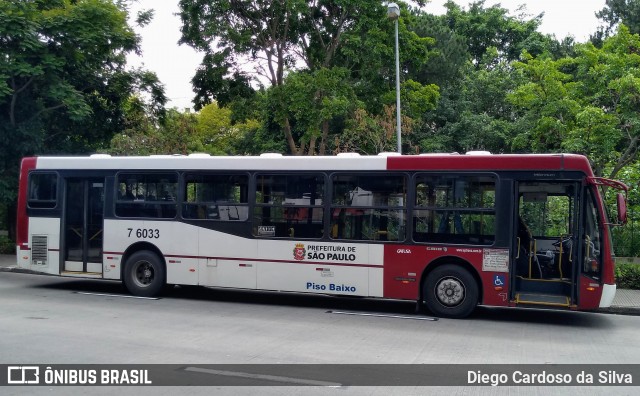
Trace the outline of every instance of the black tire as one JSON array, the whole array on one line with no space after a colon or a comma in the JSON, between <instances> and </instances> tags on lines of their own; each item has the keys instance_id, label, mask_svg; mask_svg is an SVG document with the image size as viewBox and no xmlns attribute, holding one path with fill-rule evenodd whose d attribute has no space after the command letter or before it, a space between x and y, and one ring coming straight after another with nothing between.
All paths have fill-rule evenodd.
<instances>
[{"instance_id":1,"label":"black tire","mask_svg":"<svg viewBox=\"0 0 640 396\"><path fill-rule=\"evenodd\" d=\"M132 294L136 296L147 297L152 297L157 295L164 289L166 278L165 266L157 254L149 251L138 251L130 256L126 262L123 275L123 282L126 289Z\"/></svg>"},{"instance_id":2,"label":"black tire","mask_svg":"<svg viewBox=\"0 0 640 396\"><path fill-rule=\"evenodd\" d=\"M423 286L423 300L431 312L437 316L449 318L464 318L470 315L477 305L479 297L479 288L475 279L467 270L458 265L447 264L436 268L428 275Z\"/></svg>"}]
</instances>

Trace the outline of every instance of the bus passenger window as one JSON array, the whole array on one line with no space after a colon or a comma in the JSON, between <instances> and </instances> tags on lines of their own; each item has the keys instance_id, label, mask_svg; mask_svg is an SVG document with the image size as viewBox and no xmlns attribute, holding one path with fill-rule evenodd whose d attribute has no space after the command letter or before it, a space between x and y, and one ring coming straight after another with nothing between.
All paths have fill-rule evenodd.
<instances>
[{"instance_id":1,"label":"bus passenger window","mask_svg":"<svg viewBox=\"0 0 640 396\"><path fill-rule=\"evenodd\" d=\"M416 190L415 209L413 213L413 238L417 242L492 245L495 239L495 179L490 176L470 176L458 175L447 176L423 174L416 177Z\"/></svg>"},{"instance_id":2,"label":"bus passenger window","mask_svg":"<svg viewBox=\"0 0 640 396\"><path fill-rule=\"evenodd\" d=\"M324 210L323 206L325 190L324 174L257 174L256 179L256 199L253 217L253 232L256 237L276 237L298 239L315 239L322 238L324 233Z\"/></svg>"},{"instance_id":3,"label":"bus passenger window","mask_svg":"<svg viewBox=\"0 0 640 396\"><path fill-rule=\"evenodd\" d=\"M53 173L32 173L29 177L28 206L31 208L41 208L48 209L55 208L57 201L57 174Z\"/></svg>"},{"instance_id":4,"label":"bus passenger window","mask_svg":"<svg viewBox=\"0 0 640 396\"><path fill-rule=\"evenodd\" d=\"M120 173L117 178L117 197L115 207L115 214L119 217L144 218L174 218L177 213L177 207L174 199L162 199L169 197L175 197L177 190L177 174L171 173L162 174L154 173Z\"/></svg>"},{"instance_id":5,"label":"bus passenger window","mask_svg":"<svg viewBox=\"0 0 640 396\"><path fill-rule=\"evenodd\" d=\"M384 176L367 174L337 174L332 177L333 192L331 211L330 237L334 239L390 241L403 241L405 236L406 177L404 175L394 174Z\"/></svg>"},{"instance_id":6,"label":"bus passenger window","mask_svg":"<svg viewBox=\"0 0 640 396\"><path fill-rule=\"evenodd\" d=\"M248 199L248 174L187 174L185 178L185 197L182 214L183 218L224 221L245 221L249 218Z\"/></svg>"}]
</instances>

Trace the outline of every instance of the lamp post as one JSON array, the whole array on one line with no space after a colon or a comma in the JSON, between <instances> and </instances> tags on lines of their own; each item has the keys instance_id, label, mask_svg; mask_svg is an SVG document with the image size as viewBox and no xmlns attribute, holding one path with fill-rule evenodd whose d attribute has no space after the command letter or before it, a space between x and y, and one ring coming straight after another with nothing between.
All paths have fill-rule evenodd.
<instances>
[{"instance_id":1,"label":"lamp post","mask_svg":"<svg viewBox=\"0 0 640 396\"><path fill-rule=\"evenodd\" d=\"M396 83L396 106L397 110L396 121L397 145L397 150L400 155L402 153L401 146L401 118L400 95L400 82L399 59L399 50L398 27L398 20L400 16L400 7L395 3L389 3L387 13L388 18L395 21L395 49Z\"/></svg>"}]
</instances>

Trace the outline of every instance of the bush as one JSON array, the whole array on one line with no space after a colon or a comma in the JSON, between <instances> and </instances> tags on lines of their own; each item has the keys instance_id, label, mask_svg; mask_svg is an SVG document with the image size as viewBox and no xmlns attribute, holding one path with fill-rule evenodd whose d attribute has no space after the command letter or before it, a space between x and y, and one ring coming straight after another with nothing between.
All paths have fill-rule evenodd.
<instances>
[{"instance_id":1,"label":"bush","mask_svg":"<svg viewBox=\"0 0 640 396\"><path fill-rule=\"evenodd\" d=\"M0 254L12 254L12 255L16 253L16 248L15 243L8 238L8 236L4 235L0 235Z\"/></svg>"},{"instance_id":2,"label":"bush","mask_svg":"<svg viewBox=\"0 0 640 396\"><path fill-rule=\"evenodd\" d=\"M629 263L622 264L617 264L615 270L615 275L618 288L625 289L631 289L640 290L640 265Z\"/></svg>"}]
</instances>

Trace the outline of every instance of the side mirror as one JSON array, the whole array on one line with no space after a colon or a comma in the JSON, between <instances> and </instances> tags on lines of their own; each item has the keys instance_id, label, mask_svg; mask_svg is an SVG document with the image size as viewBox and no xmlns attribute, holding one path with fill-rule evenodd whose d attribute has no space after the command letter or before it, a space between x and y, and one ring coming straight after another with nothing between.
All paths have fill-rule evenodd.
<instances>
[{"instance_id":1,"label":"side mirror","mask_svg":"<svg viewBox=\"0 0 640 396\"><path fill-rule=\"evenodd\" d=\"M618 219L619 223L624 224L626 224L627 220L627 210L626 201L624 195L618 192L617 197L617 207Z\"/></svg>"}]
</instances>

